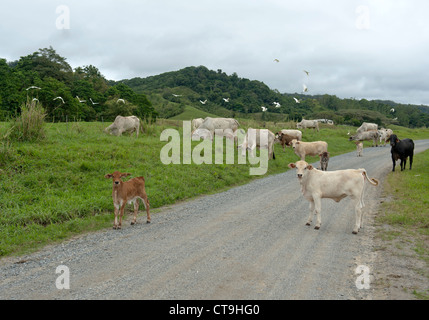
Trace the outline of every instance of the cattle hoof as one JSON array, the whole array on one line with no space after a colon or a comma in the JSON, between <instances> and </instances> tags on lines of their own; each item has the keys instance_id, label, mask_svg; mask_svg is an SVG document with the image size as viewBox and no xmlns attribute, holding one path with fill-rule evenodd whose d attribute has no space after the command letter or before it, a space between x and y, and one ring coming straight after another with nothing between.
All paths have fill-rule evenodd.
<instances>
[{"instance_id":1,"label":"cattle hoof","mask_svg":"<svg viewBox=\"0 0 429 320\"><path fill-rule=\"evenodd\" d=\"M354 234L358 234L358 232L356 231L351 232Z\"/></svg>"},{"instance_id":2,"label":"cattle hoof","mask_svg":"<svg viewBox=\"0 0 429 320\"><path fill-rule=\"evenodd\" d=\"M131 224L132 225L133 225L137 222L132 221Z\"/></svg>"},{"instance_id":3,"label":"cattle hoof","mask_svg":"<svg viewBox=\"0 0 429 320\"><path fill-rule=\"evenodd\" d=\"M306 224L306 226L310 226L311 225L308 221Z\"/></svg>"},{"instance_id":4,"label":"cattle hoof","mask_svg":"<svg viewBox=\"0 0 429 320\"><path fill-rule=\"evenodd\" d=\"M148 224L152 222L150 221L149 219L146 223Z\"/></svg>"},{"instance_id":5,"label":"cattle hoof","mask_svg":"<svg viewBox=\"0 0 429 320\"><path fill-rule=\"evenodd\" d=\"M314 226L316 227L313 229L318 230L320 229L320 226Z\"/></svg>"}]
</instances>

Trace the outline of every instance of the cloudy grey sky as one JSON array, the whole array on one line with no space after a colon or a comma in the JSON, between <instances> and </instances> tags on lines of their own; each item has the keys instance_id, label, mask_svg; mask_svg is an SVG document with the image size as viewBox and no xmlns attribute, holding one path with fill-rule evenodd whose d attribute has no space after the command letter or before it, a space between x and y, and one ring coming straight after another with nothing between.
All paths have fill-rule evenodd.
<instances>
[{"instance_id":1,"label":"cloudy grey sky","mask_svg":"<svg viewBox=\"0 0 429 320\"><path fill-rule=\"evenodd\" d=\"M75 0L2 0L0 14L0 57L12 61L51 45L73 68L93 64L108 79L117 80L154 75L187 67L203 65L212 70L221 69L229 75L236 72L239 77L262 81L272 89L285 93L301 92L303 83L307 85L310 94L332 94L342 98L390 99L397 102L429 105L429 0L296 0L121 0ZM303 69L310 72L308 78Z\"/></svg>"}]
</instances>

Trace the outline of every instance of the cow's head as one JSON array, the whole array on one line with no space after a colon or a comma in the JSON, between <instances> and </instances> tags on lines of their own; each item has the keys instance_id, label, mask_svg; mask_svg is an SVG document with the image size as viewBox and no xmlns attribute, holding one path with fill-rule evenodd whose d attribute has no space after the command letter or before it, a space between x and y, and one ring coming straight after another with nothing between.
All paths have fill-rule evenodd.
<instances>
[{"instance_id":1,"label":"cow's head","mask_svg":"<svg viewBox=\"0 0 429 320\"><path fill-rule=\"evenodd\" d=\"M300 143L297 139L293 139L290 143L289 145L291 145L293 149L295 149L297 145L301 144Z\"/></svg>"},{"instance_id":2,"label":"cow's head","mask_svg":"<svg viewBox=\"0 0 429 320\"><path fill-rule=\"evenodd\" d=\"M118 171L116 171L111 174L107 174L106 173L105 178L109 179L110 178L114 179L113 180L113 187L118 186L119 186L122 181L121 180L122 177L125 177L131 175L130 173L122 173Z\"/></svg>"},{"instance_id":3,"label":"cow's head","mask_svg":"<svg viewBox=\"0 0 429 320\"><path fill-rule=\"evenodd\" d=\"M392 147L396 146L396 144L400 141L396 135L394 134L392 134L389 139L390 140L390 144Z\"/></svg>"},{"instance_id":4,"label":"cow's head","mask_svg":"<svg viewBox=\"0 0 429 320\"><path fill-rule=\"evenodd\" d=\"M298 161L295 163L291 163L287 166L292 169L294 168L297 169L297 176L299 180L304 179L307 175L309 170L313 170L314 167L310 164L304 161Z\"/></svg>"}]
</instances>

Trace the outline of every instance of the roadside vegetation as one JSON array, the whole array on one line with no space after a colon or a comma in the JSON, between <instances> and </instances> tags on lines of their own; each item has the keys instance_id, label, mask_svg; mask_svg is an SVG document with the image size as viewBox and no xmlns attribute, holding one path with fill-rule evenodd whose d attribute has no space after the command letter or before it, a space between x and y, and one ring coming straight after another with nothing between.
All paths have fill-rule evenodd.
<instances>
[{"instance_id":1,"label":"roadside vegetation","mask_svg":"<svg viewBox=\"0 0 429 320\"><path fill-rule=\"evenodd\" d=\"M409 170L409 162L407 162L407 168L403 171L397 170L389 174L383 187L385 196L390 198L382 204L380 214L377 219L378 224L386 224L391 227L387 230L383 230L379 235L387 244L391 244L399 248L410 247L412 256L417 257L424 262L425 268L420 270L414 270L424 275L427 279L426 284L429 284L429 178L429 169L427 165L429 162L429 149L414 157L413 168ZM429 300L429 286L427 285L423 291L419 291L412 288L408 288L417 298Z\"/></svg>"}]
</instances>

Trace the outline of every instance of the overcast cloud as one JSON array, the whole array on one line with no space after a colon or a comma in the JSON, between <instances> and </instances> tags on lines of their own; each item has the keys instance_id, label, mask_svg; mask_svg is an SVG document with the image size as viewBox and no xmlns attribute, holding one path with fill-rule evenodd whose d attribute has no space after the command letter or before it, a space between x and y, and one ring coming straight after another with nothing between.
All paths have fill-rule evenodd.
<instances>
[{"instance_id":1,"label":"overcast cloud","mask_svg":"<svg viewBox=\"0 0 429 320\"><path fill-rule=\"evenodd\" d=\"M212 70L221 69L229 75L235 72L240 77L261 81L282 93L301 92L303 83L307 85L310 94L331 94L343 98L389 99L397 102L429 105L429 4L428 0L360 0L336 1L305 0L296 1L274 0L191 0L101 1L7 0L1 2L0 19L0 57L12 61L51 45L73 68L90 64L96 66L107 79L117 80L151 76L192 66L203 65ZM308 78L303 69L310 72Z\"/></svg>"}]
</instances>

